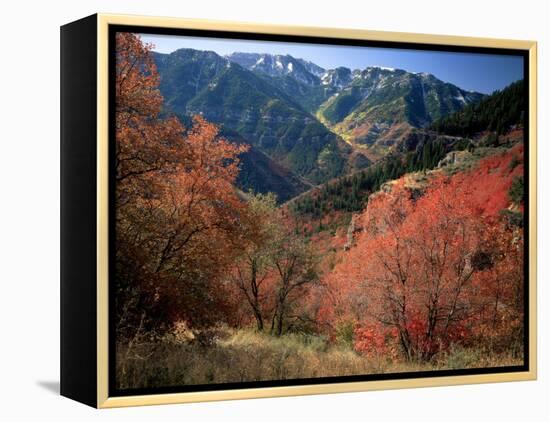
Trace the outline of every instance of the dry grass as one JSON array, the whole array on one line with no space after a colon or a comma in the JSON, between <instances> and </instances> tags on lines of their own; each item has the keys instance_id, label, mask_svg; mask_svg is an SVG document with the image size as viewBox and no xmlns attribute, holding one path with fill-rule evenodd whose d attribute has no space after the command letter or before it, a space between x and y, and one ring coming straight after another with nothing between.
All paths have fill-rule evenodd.
<instances>
[{"instance_id":1,"label":"dry grass","mask_svg":"<svg viewBox=\"0 0 550 422\"><path fill-rule=\"evenodd\" d=\"M310 335L289 334L278 338L250 330L224 330L224 335L218 338L211 344L206 346L194 341L177 341L172 337L167 337L155 343L144 343L133 347L129 352L125 346L119 346L117 352L117 379L119 388L136 388L255 381L276 380L383 373L390 372L404 372L477 367L516 365L522 363L510 357L494 357L489 354L456 348L433 363L394 362L383 358L368 359L345 347L330 346L324 338Z\"/></svg>"}]
</instances>

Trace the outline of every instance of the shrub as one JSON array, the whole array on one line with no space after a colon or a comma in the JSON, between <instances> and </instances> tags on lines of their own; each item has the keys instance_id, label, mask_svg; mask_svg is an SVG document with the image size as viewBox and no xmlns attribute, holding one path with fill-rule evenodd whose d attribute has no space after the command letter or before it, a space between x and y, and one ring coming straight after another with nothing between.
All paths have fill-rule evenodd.
<instances>
[{"instance_id":1,"label":"shrub","mask_svg":"<svg viewBox=\"0 0 550 422\"><path fill-rule=\"evenodd\" d=\"M519 156L514 155L510 161L509 166L508 166L510 171L514 170L521 162L521 160L517 157Z\"/></svg>"},{"instance_id":2,"label":"shrub","mask_svg":"<svg viewBox=\"0 0 550 422\"><path fill-rule=\"evenodd\" d=\"M347 321L337 325L335 329L335 338L336 344L343 346L352 350L354 345L355 331L355 325L352 321Z\"/></svg>"},{"instance_id":3,"label":"shrub","mask_svg":"<svg viewBox=\"0 0 550 422\"><path fill-rule=\"evenodd\" d=\"M523 176L516 176L513 180L508 195L510 199L513 203L518 205L524 202L524 180Z\"/></svg>"},{"instance_id":4,"label":"shrub","mask_svg":"<svg viewBox=\"0 0 550 422\"><path fill-rule=\"evenodd\" d=\"M468 368L476 366L476 363L480 361L481 355L481 351L478 349L465 348L456 345L452 345L448 351L444 356L443 363L444 361L444 366L448 369L461 369Z\"/></svg>"}]
</instances>

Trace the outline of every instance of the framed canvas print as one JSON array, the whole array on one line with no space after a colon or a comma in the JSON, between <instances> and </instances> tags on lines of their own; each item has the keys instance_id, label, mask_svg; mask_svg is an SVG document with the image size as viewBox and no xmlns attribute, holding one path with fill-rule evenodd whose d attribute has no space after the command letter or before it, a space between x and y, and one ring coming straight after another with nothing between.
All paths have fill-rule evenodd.
<instances>
[{"instance_id":1,"label":"framed canvas print","mask_svg":"<svg viewBox=\"0 0 550 422\"><path fill-rule=\"evenodd\" d=\"M271 26L152 17L94 15L61 27L61 394L95 407L107 407L536 379L536 42L320 28Z\"/></svg>"}]
</instances>

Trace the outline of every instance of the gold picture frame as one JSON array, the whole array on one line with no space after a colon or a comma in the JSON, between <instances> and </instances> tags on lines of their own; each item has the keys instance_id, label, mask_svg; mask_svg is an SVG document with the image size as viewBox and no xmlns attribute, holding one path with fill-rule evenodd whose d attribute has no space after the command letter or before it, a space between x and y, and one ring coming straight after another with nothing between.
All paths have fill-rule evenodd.
<instances>
[{"instance_id":1,"label":"gold picture frame","mask_svg":"<svg viewBox=\"0 0 550 422\"><path fill-rule=\"evenodd\" d=\"M537 266L537 95L537 44L533 41L524 41L441 35L374 31L354 29L320 28L304 26L286 26L190 19L118 15L114 14L96 14L88 24L88 32L95 27L95 40L87 39L94 36L81 35L88 40L90 46L96 45L94 61L97 67L89 79L95 78L95 141L96 167L94 176L96 188L94 192L96 207L90 218L95 227L94 271L95 281L94 315L90 316L95 322L96 331L88 343L75 340L81 349L92 343L96 350L86 358L95 363L96 377L90 388L71 380L79 374L68 375L77 365L62 345L67 362L65 369L62 362L62 394L99 408L180 403L334 393L501 382L535 380L537 376L537 298L536 294ZM521 50L528 53L529 73L529 119L528 123L529 167L528 217L529 227L528 285L528 370L519 372L489 373L455 376L433 376L416 378L251 388L224 390L124 396L109 396L109 222L109 156L109 38L109 26L121 26L222 31L241 33L330 38L344 40L362 40L456 47L474 47ZM77 301L69 291L64 302L62 293L62 318L78 318L73 307L64 303ZM65 26L66 37L72 36L79 31L78 22ZM64 335L62 319L62 334L68 338L65 348L70 348L71 327ZM64 75L71 77L69 69ZM66 122L71 120L67 113ZM95 397L90 397L94 389Z\"/></svg>"}]
</instances>

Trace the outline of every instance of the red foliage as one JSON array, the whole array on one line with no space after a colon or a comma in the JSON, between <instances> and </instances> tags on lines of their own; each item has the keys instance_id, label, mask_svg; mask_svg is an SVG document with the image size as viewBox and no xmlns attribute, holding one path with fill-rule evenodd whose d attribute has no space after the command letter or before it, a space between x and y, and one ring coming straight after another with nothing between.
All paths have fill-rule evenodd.
<instances>
[{"instance_id":1,"label":"red foliage","mask_svg":"<svg viewBox=\"0 0 550 422\"><path fill-rule=\"evenodd\" d=\"M391 192L381 192L371 197L360 221L365 230L356 238L356 246L342 256L342 260L325 278L326 294L318 315L319 322L335 329L347 321L356 321L355 346L358 351L369 355L387 353L398 345L404 356L410 359L428 359L453 343L466 344L490 333L521 339L523 269L522 264L522 230L509 226L500 212L511 206L508 193L513 178L523 172L522 145L503 154L483 159L474 169L449 177L442 175L432 177L420 197L405 185L405 178L392 185ZM510 165L514 155L519 163Z\"/></svg>"},{"instance_id":2,"label":"red foliage","mask_svg":"<svg viewBox=\"0 0 550 422\"><path fill-rule=\"evenodd\" d=\"M379 357L394 358L397 353L397 349L395 346L395 340L399 334L396 329L381 328L381 327L375 324L365 324L355 330L354 334L355 338L354 346L355 350L369 357Z\"/></svg>"}]
</instances>

